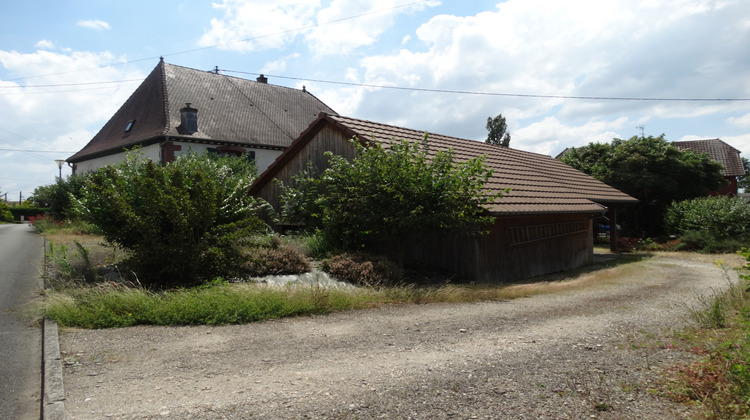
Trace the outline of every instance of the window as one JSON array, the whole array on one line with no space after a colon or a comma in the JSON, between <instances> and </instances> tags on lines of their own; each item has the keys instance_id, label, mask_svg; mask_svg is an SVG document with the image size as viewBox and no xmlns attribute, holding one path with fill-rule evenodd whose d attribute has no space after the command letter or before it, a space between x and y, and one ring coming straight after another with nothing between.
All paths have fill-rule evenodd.
<instances>
[{"instance_id":1,"label":"window","mask_svg":"<svg viewBox=\"0 0 750 420\"><path fill-rule=\"evenodd\" d=\"M124 132L130 132L135 122L135 119L128 121L128 123L126 125Z\"/></svg>"},{"instance_id":2,"label":"window","mask_svg":"<svg viewBox=\"0 0 750 420\"><path fill-rule=\"evenodd\" d=\"M198 110L192 107L190 103L186 103L186 107L184 107L180 110L181 116L181 129L190 134L198 132Z\"/></svg>"}]
</instances>

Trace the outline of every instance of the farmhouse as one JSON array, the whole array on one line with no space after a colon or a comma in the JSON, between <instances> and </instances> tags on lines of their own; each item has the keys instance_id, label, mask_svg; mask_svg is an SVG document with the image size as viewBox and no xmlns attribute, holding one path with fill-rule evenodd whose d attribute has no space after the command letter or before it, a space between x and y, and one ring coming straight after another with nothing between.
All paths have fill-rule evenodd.
<instances>
[{"instance_id":1,"label":"farmhouse","mask_svg":"<svg viewBox=\"0 0 750 420\"><path fill-rule=\"evenodd\" d=\"M73 173L87 172L123 160L127 150L139 146L145 156L155 161L165 163L173 160L181 153L192 151L246 156L255 160L259 171L264 171L321 112L336 114L333 110L307 91L268 84L267 78L262 75L254 81L168 64L161 60L158 65L86 146L66 160L73 166Z\"/></svg>"},{"instance_id":2,"label":"farmhouse","mask_svg":"<svg viewBox=\"0 0 750 420\"><path fill-rule=\"evenodd\" d=\"M507 187L512 189L486 209L496 219L488 234L474 237L448 237L430 235L407 251L410 261L451 271L467 279L488 283L506 282L569 269L593 263L593 243L592 220L619 205L633 203L637 200L548 156L452 137L429 133L426 145L431 150L453 150L457 159L467 159L484 155L494 174L485 187L499 192ZM306 168L309 161L321 172L328 164L324 154L327 150L351 159L356 151L349 142L353 137L386 145L395 140L421 142L426 132L322 113L259 178L251 188L251 193L264 199L278 210L280 190L274 178L288 185L295 174Z\"/></svg>"},{"instance_id":3,"label":"farmhouse","mask_svg":"<svg viewBox=\"0 0 750 420\"><path fill-rule=\"evenodd\" d=\"M724 195L732 197L736 196L738 191L738 177L746 174L740 156L740 151L721 140L722 139L716 139L684 141L673 142L673 145L682 150L690 150L698 154L705 153L713 159L723 165L722 174L729 183L720 190L713 193L713 195Z\"/></svg>"}]
</instances>

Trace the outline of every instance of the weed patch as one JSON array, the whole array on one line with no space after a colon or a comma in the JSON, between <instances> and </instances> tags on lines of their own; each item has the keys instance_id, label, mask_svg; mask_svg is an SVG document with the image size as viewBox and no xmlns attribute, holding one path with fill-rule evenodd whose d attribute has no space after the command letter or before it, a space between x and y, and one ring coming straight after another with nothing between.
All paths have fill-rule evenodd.
<instances>
[{"instance_id":1,"label":"weed patch","mask_svg":"<svg viewBox=\"0 0 750 420\"><path fill-rule=\"evenodd\" d=\"M750 293L750 277L745 270L739 283L731 284L726 292L701 299L701 308L695 311L693 318L699 326L691 335L688 346L692 352L701 356L701 360L689 365L675 367L673 371L675 378L668 386L667 394L676 401L697 403L705 409L708 418L717 419L750 418ZM744 249L742 253L750 266L750 253Z\"/></svg>"}]
</instances>

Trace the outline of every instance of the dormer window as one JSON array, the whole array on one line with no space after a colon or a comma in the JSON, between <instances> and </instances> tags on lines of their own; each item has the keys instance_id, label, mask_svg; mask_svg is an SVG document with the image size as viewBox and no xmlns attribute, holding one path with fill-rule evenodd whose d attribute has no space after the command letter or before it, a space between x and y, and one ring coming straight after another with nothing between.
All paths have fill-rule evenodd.
<instances>
[{"instance_id":1,"label":"dormer window","mask_svg":"<svg viewBox=\"0 0 750 420\"><path fill-rule=\"evenodd\" d=\"M185 104L187 105L180 110L181 116L181 125L184 131L190 134L198 132L198 121L197 114L198 110L192 107L190 102Z\"/></svg>"},{"instance_id":2,"label":"dormer window","mask_svg":"<svg viewBox=\"0 0 750 420\"><path fill-rule=\"evenodd\" d=\"M128 121L124 130L125 133L130 132L135 122L135 119Z\"/></svg>"}]
</instances>

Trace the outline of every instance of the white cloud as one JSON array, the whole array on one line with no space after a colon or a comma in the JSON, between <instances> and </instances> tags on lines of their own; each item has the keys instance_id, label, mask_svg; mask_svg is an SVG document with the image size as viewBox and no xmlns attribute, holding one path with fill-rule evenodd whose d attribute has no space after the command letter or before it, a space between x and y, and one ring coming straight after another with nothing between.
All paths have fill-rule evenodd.
<instances>
[{"instance_id":1,"label":"white cloud","mask_svg":"<svg viewBox=\"0 0 750 420\"><path fill-rule=\"evenodd\" d=\"M282 72L286 70L288 62L291 60L298 59L301 55L297 53L292 54L280 59L269 62L264 65L261 71L267 73Z\"/></svg>"},{"instance_id":2,"label":"white cloud","mask_svg":"<svg viewBox=\"0 0 750 420\"><path fill-rule=\"evenodd\" d=\"M555 155L568 147L578 147L594 142L605 143L610 142L613 138L620 137L618 131L623 129L629 121L625 116L611 121L591 121L579 126L570 126L563 123L554 117L546 117L542 121L531 124L512 133L511 147L515 147L534 152L551 155Z\"/></svg>"},{"instance_id":3,"label":"white cloud","mask_svg":"<svg viewBox=\"0 0 750 420\"><path fill-rule=\"evenodd\" d=\"M748 113L740 117L731 117L727 119L727 123L734 126L746 129L750 129L750 113Z\"/></svg>"},{"instance_id":4,"label":"white cloud","mask_svg":"<svg viewBox=\"0 0 750 420\"><path fill-rule=\"evenodd\" d=\"M311 50L318 55L339 54L346 54L358 48L373 45L383 33L393 26L398 15L405 13L410 13L439 5L438 1L429 1L421 3L405 3L400 0L382 0L375 2L353 2L349 0L333 0L328 6L320 10L317 14L317 25L311 32L307 38Z\"/></svg>"},{"instance_id":5,"label":"white cloud","mask_svg":"<svg viewBox=\"0 0 750 420\"><path fill-rule=\"evenodd\" d=\"M461 137L480 139L485 135L484 124L487 117L501 113L508 119L514 146L544 153L553 153L558 149L595 140L610 141L626 123L632 125L654 118L681 119L719 115L747 110L747 104L687 101L592 100L519 97L512 94L628 98L703 98L750 97L750 56L746 52L750 31L745 21L750 12L750 3L737 1L693 0L655 0L639 2L592 2L584 0L559 1L545 0L510 0L497 4L496 9L469 16L437 15L419 27L409 45L398 52L373 55L360 60L362 82L369 84L506 94L511 96L460 95L364 89L347 103L353 115L394 124L403 122L416 129L425 128ZM518 130L520 120L538 121Z\"/></svg>"},{"instance_id":6,"label":"white cloud","mask_svg":"<svg viewBox=\"0 0 750 420\"><path fill-rule=\"evenodd\" d=\"M77 25L88 29L97 30L106 30L110 29L110 25L106 22L101 20L78 20Z\"/></svg>"},{"instance_id":7,"label":"white cloud","mask_svg":"<svg viewBox=\"0 0 750 420\"><path fill-rule=\"evenodd\" d=\"M42 49L50 50L55 48L55 46L51 41L45 40L40 40L35 44L35 48Z\"/></svg>"},{"instance_id":8,"label":"white cloud","mask_svg":"<svg viewBox=\"0 0 750 420\"><path fill-rule=\"evenodd\" d=\"M4 191L22 190L31 191L37 186L53 182L58 170L53 159L65 159L84 146L130 95L139 82L133 82L101 86L90 86L85 83L140 79L146 77L141 72L126 66L104 66L120 60L108 53L91 53L87 52L57 53L42 51L28 54L0 50L0 67L27 80L1 83L5 86L14 85L18 87L10 91L4 88L0 94L0 114L4 116L3 129L0 133L1 147L23 150L66 152L62 153L46 153L12 152L13 156L0 166L0 187ZM67 85L58 87L32 87L35 85ZM63 167L63 174L70 173L69 169Z\"/></svg>"},{"instance_id":9,"label":"white cloud","mask_svg":"<svg viewBox=\"0 0 750 420\"><path fill-rule=\"evenodd\" d=\"M211 46L218 45L223 49L245 52L279 48L284 46L300 34L298 29L308 27L314 23L312 17L319 6L319 0L279 0L271 2L263 0L222 0L222 2L213 4L214 8L223 11L223 17L211 19L210 28L199 40L199 44L203 46Z\"/></svg>"},{"instance_id":10,"label":"white cloud","mask_svg":"<svg viewBox=\"0 0 750 420\"><path fill-rule=\"evenodd\" d=\"M222 3L214 3L214 7L224 13L222 17L211 19L210 29L204 33L198 42L203 46L217 45L224 49L244 52L277 49L287 46L299 36L304 35L311 51L317 55L346 54L360 47L373 45L383 33L394 25L396 15L415 12L441 4L436 0L406 3L399 0L364 1L354 2L347 0L326 0L323 5L320 0L278 0L273 2L254 0L222 0Z\"/></svg>"}]
</instances>

